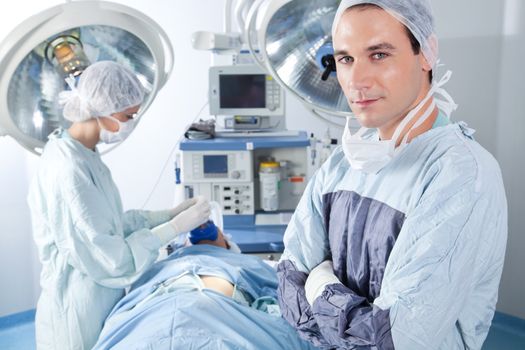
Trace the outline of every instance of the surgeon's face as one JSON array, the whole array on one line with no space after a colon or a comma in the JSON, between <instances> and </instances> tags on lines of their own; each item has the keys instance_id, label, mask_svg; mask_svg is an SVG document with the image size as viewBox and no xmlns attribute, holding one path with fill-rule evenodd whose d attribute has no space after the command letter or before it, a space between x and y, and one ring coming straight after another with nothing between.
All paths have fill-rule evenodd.
<instances>
[{"instance_id":1,"label":"surgeon's face","mask_svg":"<svg viewBox=\"0 0 525 350\"><path fill-rule=\"evenodd\" d=\"M354 8L346 11L341 18L333 39L338 80L347 98L349 105L358 118L362 126L373 128L378 128L382 138L391 138L395 128L403 118L426 94L429 88L428 72L431 68L422 54L415 55L405 28L402 24L384 10L377 8Z\"/></svg>"}]
</instances>

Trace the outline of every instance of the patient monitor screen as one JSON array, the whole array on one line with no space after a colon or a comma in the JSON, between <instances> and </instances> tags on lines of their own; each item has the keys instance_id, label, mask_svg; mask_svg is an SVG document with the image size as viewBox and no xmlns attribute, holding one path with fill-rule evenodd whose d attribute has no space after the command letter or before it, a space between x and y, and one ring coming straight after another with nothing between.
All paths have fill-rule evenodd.
<instances>
[{"instance_id":1,"label":"patient monitor screen","mask_svg":"<svg viewBox=\"0 0 525 350\"><path fill-rule=\"evenodd\" d=\"M228 172L228 159L227 155L203 155L204 175L206 177L222 177L227 176Z\"/></svg>"},{"instance_id":2,"label":"patient monitor screen","mask_svg":"<svg viewBox=\"0 0 525 350\"><path fill-rule=\"evenodd\" d=\"M266 108L266 76L263 74L243 74L241 75L220 75L219 79L220 89L220 108Z\"/></svg>"}]
</instances>

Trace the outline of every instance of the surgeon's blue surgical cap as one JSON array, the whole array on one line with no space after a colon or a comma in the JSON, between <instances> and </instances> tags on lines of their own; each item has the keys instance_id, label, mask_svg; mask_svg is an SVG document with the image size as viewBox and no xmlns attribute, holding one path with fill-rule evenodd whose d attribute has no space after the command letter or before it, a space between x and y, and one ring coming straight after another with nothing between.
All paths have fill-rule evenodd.
<instances>
[{"instance_id":1,"label":"surgeon's blue surgical cap","mask_svg":"<svg viewBox=\"0 0 525 350\"><path fill-rule=\"evenodd\" d=\"M332 28L332 35L334 36L339 22L344 12L350 7L361 4L372 4L380 7L389 13L408 28L420 44L422 52L430 65L434 68L436 64L438 56L438 45L437 38L434 31L434 21L431 6L429 0L369 0L365 1L361 0L342 0L336 13Z\"/></svg>"},{"instance_id":2,"label":"surgeon's blue surgical cap","mask_svg":"<svg viewBox=\"0 0 525 350\"><path fill-rule=\"evenodd\" d=\"M60 103L64 105L63 114L64 118L71 121L76 122L84 121L95 117L106 116L123 111L131 107L137 106L141 104L145 96L144 88L134 72L122 65L118 63L110 61L99 61L88 66L81 75L77 85L72 77L66 79L71 90L61 92L59 96Z\"/></svg>"}]
</instances>

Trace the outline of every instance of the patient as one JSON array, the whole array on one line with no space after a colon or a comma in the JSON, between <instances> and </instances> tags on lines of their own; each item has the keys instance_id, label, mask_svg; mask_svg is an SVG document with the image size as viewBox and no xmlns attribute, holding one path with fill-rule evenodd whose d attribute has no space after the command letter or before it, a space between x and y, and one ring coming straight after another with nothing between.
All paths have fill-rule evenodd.
<instances>
[{"instance_id":1,"label":"patient","mask_svg":"<svg viewBox=\"0 0 525 350\"><path fill-rule=\"evenodd\" d=\"M224 236L222 230L215 225L210 219L209 221L203 224L191 231L188 240L192 244L208 244L227 249L231 249L234 243L230 243ZM199 275L201 281L205 288L211 289L221 293L229 297L233 297L234 287L228 280L221 277Z\"/></svg>"},{"instance_id":2,"label":"patient","mask_svg":"<svg viewBox=\"0 0 525 350\"><path fill-rule=\"evenodd\" d=\"M95 349L254 349L316 349L311 344L300 339L292 327L281 317L276 297L277 279L275 270L258 257L239 254L232 243L218 227L216 236L205 237L187 246L179 247L165 259L157 263L134 284L128 294L115 307L107 319Z\"/></svg>"}]
</instances>

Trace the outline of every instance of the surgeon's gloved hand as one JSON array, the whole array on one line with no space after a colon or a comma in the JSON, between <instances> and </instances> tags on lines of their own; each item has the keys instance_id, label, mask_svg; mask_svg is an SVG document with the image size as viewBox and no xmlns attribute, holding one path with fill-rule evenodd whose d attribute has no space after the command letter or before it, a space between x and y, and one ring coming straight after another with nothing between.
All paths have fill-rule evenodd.
<instances>
[{"instance_id":1,"label":"surgeon's gloved hand","mask_svg":"<svg viewBox=\"0 0 525 350\"><path fill-rule=\"evenodd\" d=\"M338 279L333 272L333 264L331 260L325 260L320 264L313 269L311 271L306 281L305 286L305 295L307 300L310 305L312 305L316 298L320 296L324 290L327 285L341 283Z\"/></svg>"},{"instance_id":2,"label":"surgeon's gloved hand","mask_svg":"<svg viewBox=\"0 0 525 350\"><path fill-rule=\"evenodd\" d=\"M172 219L166 223L158 226L152 229L153 234L158 236L162 245L167 244L180 234L188 232L194 228L206 222L210 215L210 205L207 199L202 196L197 196L193 204L190 203L190 206L180 212Z\"/></svg>"}]
</instances>

